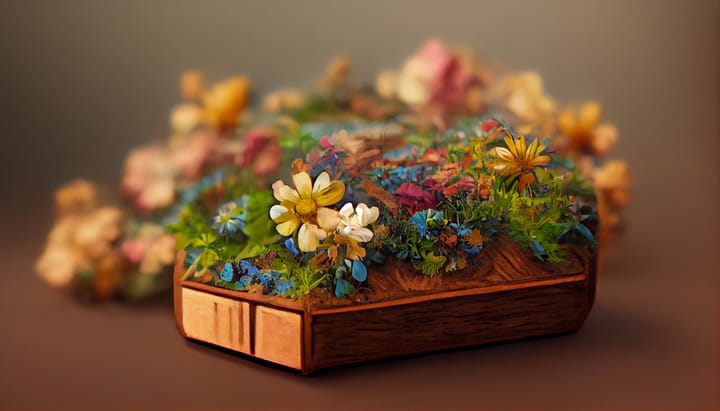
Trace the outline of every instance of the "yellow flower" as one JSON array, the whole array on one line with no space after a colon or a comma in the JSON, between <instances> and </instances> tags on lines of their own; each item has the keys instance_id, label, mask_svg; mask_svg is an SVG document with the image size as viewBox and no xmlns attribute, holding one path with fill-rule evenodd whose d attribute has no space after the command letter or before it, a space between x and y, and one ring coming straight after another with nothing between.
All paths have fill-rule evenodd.
<instances>
[{"instance_id":1,"label":"yellow flower","mask_svg":"<svg viewBox=\"0 0 720 411\"><path fill-rule=\"evenodd\" d=\"M538 140L535 138L528 148L524 136L514 139L509 136L505 136L505 142L508 148L500 147L495 148L499 160L494 167L501 175L513 175L532 172L533 168L548 164L551 159L546 155L540 155L546 147L543 145L538 145Z\"/></svg>"},{"instance_id":2,"label":"yellow flower","mask_svg":"<svg viewBox=\"0 0 720 411\"><path fill-rule=\"evenodd\" d=\"M274 197L281 203L270 208L270 215L273 221L277 224L276 229L281 235L291 236L298 230L298 248L302 251L307 252L316 250L320 242L326 238L327 233L335 230L340 220L339 216L337 211L326 207L335 204L341 200L345 192L345 185L339 181L331 181L327 172L322 172L313 183L308 173L303 171L292 176L295 190L280 180L272 185Z\"/></svg>"},{"instance_id":3,"label":"yellow flower","mask_svg":"<svg viewBox=\"0 0 720 411\"><path fill-rule=\"evenodd\" d=\"M560 132L567 137L570 149L574 151L582 151L589 152L595 155L603 156L609 152L618 140L618 130L611 124L600 124L602 113L602 109L599 103L592 101L584 104L576 111L574 107L568 107L559 114L557 121Z\"/></svg>"},{"instance_id":4,"label":"yellow flower","mask_svg":"<svg viewBox=\"0 0 720 411\"><path fill-rule=\"evenodd\" d=\"M206 93L204 97L204 103L206 111L206 117L209 124L214 127L220 129L234 128L237 124L239 115L245 108L248 102L250 85L249 80L245 77L236 77L224 81L213 86L212 90Z\"/></svg>"}]
</instances>

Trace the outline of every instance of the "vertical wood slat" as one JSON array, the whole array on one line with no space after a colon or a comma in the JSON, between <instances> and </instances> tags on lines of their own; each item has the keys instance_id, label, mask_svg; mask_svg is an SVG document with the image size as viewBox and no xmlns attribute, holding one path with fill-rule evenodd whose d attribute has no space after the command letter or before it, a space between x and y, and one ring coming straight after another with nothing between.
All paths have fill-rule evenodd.
<instances>
[{"instance_id":1,"label":"vertical wood slat","mask_svg":"<svg viewBox=\"0 0 720 411\"><path fill-rule=\"evenodd\" d=\"M183 308L183 328L188 337L214 344L222 347L249 354L250 350L250 312L248 303L190 289L182 288Z\"/></svg>"}]
</instances>

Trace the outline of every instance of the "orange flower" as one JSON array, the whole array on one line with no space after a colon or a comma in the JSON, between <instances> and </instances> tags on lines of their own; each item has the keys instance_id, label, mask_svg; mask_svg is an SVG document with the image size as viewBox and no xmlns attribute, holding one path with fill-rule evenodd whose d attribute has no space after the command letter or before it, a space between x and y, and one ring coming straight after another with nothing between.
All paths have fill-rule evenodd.
<instances>
[{"instance_id":1,"label":"orange flower","mask_svg":"<svg viewBox=\"0 0 720 411\"><path fill-rule=\"evenodd\" d=\"M512 175L531 172L536 167L548 164L550 161L550 157L541 154L546 147L538 144L538 140L534 139L530 146L526 146L525 136L521 136L516 139L506 136L505 141L507 148L497 147L495 151L499 159L494 168L502 175Z\"/></svg>"},{"instance_id":2,"label":"orange flower","mask_svg":"<svg viewBox=\"0 0 720 411\"><path fill-rule=\"evenodd\" d=\"M250 81L245 77L236 77L224 81L213 86L211 90L205 94L204 99L207 120L210 125L218 129L226 129L235 127L238 122L238 116L246 107L249 99Z\"/></svg>"},{"instance_id":3,"label":"orange flower","mask_svg":"<svg viewBox=\"0 0 720 411\"><path fill-rule=\"evenodd\" d=\"M557 121L560 132L567 137L570 150L577 152L588 152L600 156L606 155L613 147L618 139L618 131L614 125L606 123L600 124L602 113L602 109L599 103L592 101L584 104L577 110L573 107L568 107L559 114Z\"/></svg>"}]
</instances>

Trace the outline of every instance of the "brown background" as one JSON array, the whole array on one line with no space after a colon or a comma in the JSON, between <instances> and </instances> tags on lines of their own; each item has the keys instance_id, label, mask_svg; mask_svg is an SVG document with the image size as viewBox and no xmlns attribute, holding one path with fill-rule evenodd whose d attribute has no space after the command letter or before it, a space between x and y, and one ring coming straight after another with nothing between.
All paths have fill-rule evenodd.
<instances>
[{"instance_id":1,"label":"brown background","mask_svg":"<svg viewBox=\"0 0 720 411\"><path fill-rule=\"evenodd\" d=\"M539 2L506 1L493 4L467 1L418 2L406 1L304 2L1 2L0 7L0 212L0 408L19 409L461 409L720 409L720 392L718 167L720 96L720 4L716 1ZM116 303L93 306L78 304L62 292L45 287L31 269L52 220L51 189L79 175L110 183L118 179L125 151L164 133L168 108L177 101L176 77L184 68L200 68L215 80L238 72L250 75L259 91L309 81L336 53L346 53L355 60L355 78L368 81L381 66L397 65L432 33L452 42L467 42L513 69L534 68L543 72L549 92L563 102L597 98L605 105L607 118L617 123L623 136L615 154L632 162L635 186L627 233L612 249L601 274L597 303L583 329L578 334L505 344L340 369L307 379L184 341L175 330L168 299L148 307L129 307Z\"/></svg>"}]
</instances>

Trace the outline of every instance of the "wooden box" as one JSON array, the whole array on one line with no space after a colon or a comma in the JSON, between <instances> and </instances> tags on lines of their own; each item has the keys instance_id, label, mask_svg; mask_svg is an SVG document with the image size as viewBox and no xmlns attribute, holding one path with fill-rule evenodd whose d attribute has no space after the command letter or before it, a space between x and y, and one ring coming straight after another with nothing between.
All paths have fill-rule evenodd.
<instances>
[{"instance_id":1,"label":"wooden box","mask_svg":"<svg viewBox=\"0 0 720 411\"><path fill-rule=\"evenodd\" d=\"M596 277L596 251L577 247L567 249L568 262L561 264L546 264L538 262L511 242L500 239L484 250L479 261L470 269L431 278L423 276L402 265L387 264L382 271L368 274L369 288L395 287L403 290L402 295L380 301L317 301L312 302L240 292L182 280L184 255L178 257L175 278L175 314L180 333L189 339L201 341L297 370L305 374L324 368L366 361L542 335L571 332L580 328L593 305Z\"/></svg>"}]
</instances>

